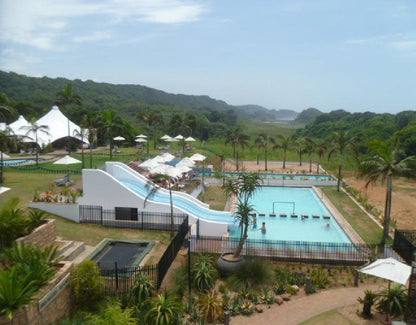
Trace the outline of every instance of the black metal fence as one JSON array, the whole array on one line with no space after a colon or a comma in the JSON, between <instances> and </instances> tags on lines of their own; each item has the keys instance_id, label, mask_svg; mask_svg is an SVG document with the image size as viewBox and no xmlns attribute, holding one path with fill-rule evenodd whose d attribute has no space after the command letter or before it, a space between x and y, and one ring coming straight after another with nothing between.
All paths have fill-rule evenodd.
<instances>
[{"instance_id":1,"label":"black metal fence","mask_svg":"<svg viewBox=\"0 0 416 325\"><path fill-rule=\"evenodd\" d=\"M393 249L409 264L415 260L416 255L416 231L412 230L397 230L396 228L395 233L393 245Z\"/></svg>"},{"instance_id":2,"label":"black metal fence","mask_svg":"<svg viewBox=\"0 0 416 325\"><path fill-rule=\"evenodd\" d=\"M178 214L176 213L172 215L170 213L154 212L137 211L135 220L117 220L116 210L112 210L104 209L100 206L92 206L80 205L79 208L80 223L86 223L97 224L110 227L149 230L155 230L170 231L170 230L179 231L185 219L189 217L185 214Z\"/></svg>"},{"instance_id":3,"label":"black metal fence","mask_svg":"<svg viewBox=\"0 0 416 325\"><path fill-rule=\"evenodd\" d=\"M357 265L361 265L367 261L369 256L373 252L372 248L365 244L354 244L332 243L293 241L252 240L247 239L243 248L242 254L250 256L261 256L277 260L293 262L304 262L330 264ZM238 245L239 239L230 237L219 237L191 236L191 251L194 252L222 253L233 252Z\"/></svg>"}]
</instances>

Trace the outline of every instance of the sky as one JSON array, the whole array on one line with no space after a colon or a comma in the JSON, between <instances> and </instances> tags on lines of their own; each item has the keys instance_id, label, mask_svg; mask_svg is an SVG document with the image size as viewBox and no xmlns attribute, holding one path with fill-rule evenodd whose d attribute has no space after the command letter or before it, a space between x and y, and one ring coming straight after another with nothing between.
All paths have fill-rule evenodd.
<instances>
[{"instance_id":1,"label":"sky","mask_svg":"<svg viewBox=\"0 0 416 325\"><path fill-rule=\"evenodd\" d=\"M289 109L300 111L309 107L314 107L326 112L336 109L395 113L404 110L416 110L416 0L342 0L275 0L271 1L225 0L202 1L196 0L0 0L0 70L35 76L61 77L119 84L139 84L169 92L193 95L204 95L223 100L232 105L256 104L272 109Z\"/></svg>"}]
</instances>

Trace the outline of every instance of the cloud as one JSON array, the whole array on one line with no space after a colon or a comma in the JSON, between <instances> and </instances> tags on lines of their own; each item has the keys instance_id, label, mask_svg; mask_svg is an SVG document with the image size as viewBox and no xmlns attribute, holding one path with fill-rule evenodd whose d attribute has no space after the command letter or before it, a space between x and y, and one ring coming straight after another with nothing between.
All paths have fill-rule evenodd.
<instances>
[{"instance_id":1,"label":"cloud","mask_svg":"<svg viewBox=\"0 0 416 325\"><path fill-rule=\"evenodd\" d=\"M367 38L355 39L347 40L345 43L349 45L366 46L381 46L387 48L391 48L404 54L409 53L414 54L416 51L416 37L414 34L406 33L401 33L399 34L385 35L381 35Z\"/></svg>"},{"instance_id":2,"label":"cloud","mask_svg":"<svg viewBox=\"0 0 416 325\"><path fill-rule=\"evenodd\" d=\"M405 41L398 41L392 42L391 41L390 46L399 50L416 50L416 40L409 40Z\"/></svg>"},{"instance_id":3,"label":"cloud","mask_svg":"<svg viewBox=\"0 0 416 325\"><path fill-rule=\"evenodd\" d=\"M2 60L0 60L0 70L17 72L24 73L27 65L31 65L38 64L42 61L39 57L28 55L25 53L19 52L11 48L6 48L1 51Z\"/></svg>"},{"instance_id":4,"label":"cloud","mask_svg":"<svg viewBox=\"0 0 416 325\"><path fill-rule=\"evenodd\" d=\"M52 50L56 48L55 44L59 37L63 36L66 30L70 30L77 27L77 19L88 17L88 22L85 26L85 32L91 34L86 36L74 37L73 41L80 42L106 40L112 36L109 32L100 31L98 26L108 26L109 22L114 24L142 22L163 24L184 23L196 21L207 11L206 6L198 3L194 0L99 0L91 1L73 0L66 2L50 0L1 0L0 5L0 42L29 45L41 50Z\"/></svg>"}]
</instances>

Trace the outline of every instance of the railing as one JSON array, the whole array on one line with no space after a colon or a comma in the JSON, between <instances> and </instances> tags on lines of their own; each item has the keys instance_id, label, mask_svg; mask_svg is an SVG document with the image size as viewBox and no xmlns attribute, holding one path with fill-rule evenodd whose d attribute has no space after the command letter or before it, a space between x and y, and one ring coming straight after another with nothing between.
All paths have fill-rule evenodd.
<instances>
[{"instance_id":1,"label":"railing","mask_svg":"<svg viewBox=\"0 0 416 325\"><path fill-rule=\"evenodd\" d=\"M416 259L416 231L412 230L400 230L396 229L394 238L393 249L409 264Z\"/></svg>"},{"instance_id":2,"label":"railing","mask_svg":"<svg viewBox=\"0 0 416 325\"><path fill-rule=\"evenodd\" d=\"M242 252L243 255L260 256L278 260L294 262L306 262L328 264L361 265L366 262L372 251L368 245L364 244L330 243L314 242L290 241L253 240L247 239ZM191 236L191 252L223 253L235 251L240 238L226 237L203 237Z\"/></svg>"}]
</instances>

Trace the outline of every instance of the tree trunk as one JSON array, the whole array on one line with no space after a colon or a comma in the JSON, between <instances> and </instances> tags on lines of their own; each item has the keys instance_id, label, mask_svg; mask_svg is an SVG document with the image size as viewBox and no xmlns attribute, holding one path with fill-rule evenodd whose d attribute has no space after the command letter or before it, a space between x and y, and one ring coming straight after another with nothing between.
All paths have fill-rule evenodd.
<instances>
[{"instance_id":1,"label":"tree trunk","mask_svg":"<svg viewBox=\"0 0 416 325\"><path fill-rule=\"evenodd\" d=\"M319 156L319 160L317 166L317 174L320 174L320 168L321 160L321 156Z\"/></svg>"},{"instance_id":2,"label":"tree trunk","mask_svg":"<svg viewBox=\"0 0 416 325\"><path fill-rule=\"evenodd\" d=\"M299 159L300 161L299 166L302 166L302 153L300 149L299 154Z\"/></svg>"},{"instance_id":3,"label":"tree trunk","mask_svg":"<svg viewBox=\"0 0 416 325\"><path fill-rule=\"evenodd\" d=\"M257 150L257 156L256 154L257 161L257 165L259 165L259 153Z\"/></svg>"},{"instance_id":4,"label":"tree trunk","mask_svg":"<svg viewBox=\"0 0 416 325\"><path fill-rule=\"evenodd\" d=\"M86 168L85 167L85 160L84 153L84 149L83 134L82 136L81 146L82 154L82 169Z\"/></svg>"},{"instance_id":5,"label":"tree trunk","mask_svg":"<svg viewBox=\"0 0 416 325\"><path fill-rule=\"evenodd\" d=\"M90 142L90 168L92 169L93 168L93 164L92 151L92 145Z\"/></svg>"},{"instance_id":6,"label":"tree trunk","mask_svg":"<svg viewBox=\"0 0 416 325\"><path fill-rule=\"evenodd\" d=\"M173 207L172 193L171 186L171 178L169 178L169 191L170 201L171 219L171 235L172 239L174 235L174 224Z\"/></svg>"},{"instance_id":7,"label":"tree trunk","mask_svg":"<svg viewBox=\"0 0 416 325\"><path fill-rule=\"evenodd\" d=\"M284 154L283 165L283 169L285 169L286 161L286 150L284 150Z\"/></svg>"},{"instance_id":8,"label":"tree trunk","mask_svg":"<svg viewBox=\"0 0 416 325\"><path fill-rule=\"evenodd\" d=\"M380 245L384 246L389 235L390 219L391 212L392 194L392 182L393 178L390 174L387 179L387 183L386 200L385 205L384 220L383 231L383 235Z\"/></svg>"},{"instance_id":9,"label":"tree trunk","mask_svg":"<svg viewBox=\"0 0 416 325\"><path fill-rule=\"evenodd\" d=\"M309 165L309 172L312 173L312 159L310 156Z\"/></svg>"},{"instance_id":10,"label":"tree trunk","mask_svg":"<svg viewBox=\"0 0 416 325\"><path fill-rule=\"evenodd\" d=\"M245 224L244 227L244 231L243 236L241 236L239 243L236 250L234 254L234 258L235 256L236 258L240 256L246 239L247 237L248 228L248 224Z\"/></svg>"},{"instance_id":11,"label":"tree trunk","mask_svg":"<svg viewBox=\"0 0 416 325\"><path fill-rule=\"evenodd\" d=\"M39 156L38 149L38 138L37 133L36 131L35 137L35 141L36 141L35 145L36 161L36 167L38 164L38 160Z\"/></svg>"},{"instance_id":12,"label":"tree trunk","mask_svg":"<svg viewBox=\"0 0 416 325\"><path fill-rule=\"evenodd\" d=\"M338 173L337 190L339 193L341 185L342 167L343 159L342 154L340 154L339 163Z\"/></svg>"},{"instance_id":13,"label":"tree trunk","mask_svg":"<svg viewBox=\"0 0 416 325\"><path fill-rule=\"evenodd\" d=\"M265 171L269 170L268 169L267 163L268 157L267 145L266 144L265 151Z\"/></svg>"},{"instance_id":14,"label":"tree trunk","mask_svg":"<svg viewBox=\"0 0 416 325\"><path fill-rule=\"evenodd\" d=\"M238 172L239 168L239 160L238 162L239 158L239 155L238 150L237 148L235 156L236 160L236 169Z\"/></svg>"}]
</instances>

